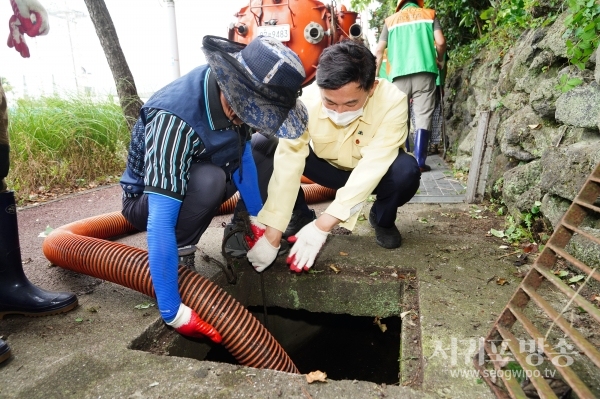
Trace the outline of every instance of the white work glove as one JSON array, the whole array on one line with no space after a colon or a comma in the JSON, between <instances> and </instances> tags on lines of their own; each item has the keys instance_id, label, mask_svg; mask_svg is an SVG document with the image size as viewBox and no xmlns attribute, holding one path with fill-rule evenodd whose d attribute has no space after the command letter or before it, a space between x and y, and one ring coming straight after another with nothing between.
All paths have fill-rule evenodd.
<instances>
[{"instance_id":1,"label":"white work glove","mask_svg":"<svg viewBox=\"0 0 600 399\"><path fill-rule=\"evenodd\" d=\"M22 33L26 33L32 37L39 35L46 35L49 31L48 15L44 7L36 0L11 0L17 8L21 18L20 18L23 25ZM13 10L17 15L17 11L15 11L13 6Z\"/></svg>"},{"instance_id":2,"label":"white work glove","mask_svg":"<svg viewBox=\"0 0 600 399\"><path fill-rule=\"evenodd\" d=\"M294 236L289 237L287 241L294 242L294 244L286 261L292 271L299 273L303 270L308 271L314 263L315 259L325 242L329 233L321 230L316 226L316 221L313 221L306 225Z\"/></svg>"},{"instance_id":3,"label":"white work glove","mask_svg":"<svg viewBox=\"0 0 600 399\"><path fill-rule=\"evenodd\" d=\"M274 262L277 256L280 246L274 247L263 234L248 252L247 257L249 261L257 272L261 272L263 271Z\"/></svg>"}]
</instances>

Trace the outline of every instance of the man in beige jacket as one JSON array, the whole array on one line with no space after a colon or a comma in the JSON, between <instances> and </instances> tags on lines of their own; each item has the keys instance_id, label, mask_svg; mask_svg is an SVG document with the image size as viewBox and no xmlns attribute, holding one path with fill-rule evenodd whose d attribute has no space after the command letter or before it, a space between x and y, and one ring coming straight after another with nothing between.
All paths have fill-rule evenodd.
<instances>
[{"instance_id":1,"label":"man in beige jacket","mask_svg":"<svg viewBox=\"0 0 600 399\"><path fill-rule=\"evenodd\" d=\"M407 97L387 81L376 79L376 59L367 47L359 42L348 40L326 48L320 57L316 77L316 85L306 88L301 98L308 110L309 119L306 131L298 139L280 139L274 152L268 148L274 146L258 133L253 136L254 154L260 181L269 181L268 190L261 188L261 192L267 192L267 198L257 220L266 226L266 231L246 256L259 273L270 265L276 258L282 233L288 229L289 241L294 243L287 260L291 270L299 272L310 268L332 229L339 224L349 229L353 228L363 204L372 193L378 195L370 211L369 220L375 231L377 244L390 250L401 246L401 235L395 224L397 209L411 199L419 188L420 172L416 159L406 152L404 146L407 136ZM317 219L304 225L288 226L293 211L309 213L300 185L302 175L320 185L337 190L335 199Z\"/></svg>"}]
</instances>

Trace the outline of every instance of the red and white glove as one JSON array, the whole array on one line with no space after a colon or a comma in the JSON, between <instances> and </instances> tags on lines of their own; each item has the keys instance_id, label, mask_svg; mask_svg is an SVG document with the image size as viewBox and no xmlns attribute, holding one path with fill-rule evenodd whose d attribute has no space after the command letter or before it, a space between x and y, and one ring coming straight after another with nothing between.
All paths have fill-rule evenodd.
<instances>
[{"instance_id":1,"label":"red and white glove","mask_svg":"<svg viewBox=\"0 0 600 399\"><path fill-rule=\"evenodd\" d=\"M174 320L165 324L171 326L179 333L186 336L197 338L207 337L217 344L221 343L222 339L221 335L216 330L214 327L200 318L197 313L187 306L181 303L176 316Z\"/></svg>"},{"instance_id":2,"label":"red and white glove","mask_svg":"<svg viewBox=\"0 0 600 399\"><path fill-rule=\"evenodd\" d=\"M276 258L279 251L280 246L274 247L264 235L262 235L247 254L247 258L257 272L262 272L274 262Z\"/></svg>"},{"instance_id":3,"label":"red and white glove","mask_svg":"<svg viewBox=\"0 0 600 399\"><path fill-rule=\"evenodd\" d=\"M10 0L15 15L20 18L23 28L22 33L26 34L32 37L40 35L46 35L49 31L48 15L44 7L36 0Z\"/></svg>"},{"instance_id":4,"label":"red and white glove","mask_svg":"<svg viewBox=\"0 0 600 399\"><path fill-rule=\"evenodd\" d=\"M251 224L250 228L254 237L247 236L246 234L245 239L249 249L252 249L257 242L264 234L266 229L265 225L257 221L257 216L250 216L250 220Z\"/></svg>"},{"instance_id":5,"label":"red and white glove","mask_svg":"<svg viewBox=\"0 0 600 399\"><path fill-rule=\"evenodd\" d=\"M303 270L308 271L314 263L315 259L325 242L329 233L321 230L316 226L315 221L313 221L306 225L295 235L288 238L288 241L294 244L286 261L290 265L290 270L299 273Z\"/></svg>"},{"instance_id":6,"label":"red and white glove","mask_svg":"<svg viewBox=\"0 0 600 399\"><path fill-rule=\"evenodd\" d=\"M20 30L21 26L21 23L19 19L16 15L12 15L9 21L9 27L10 31L8 39L7 44L10 48L14 47L17 52L24 58L30 58L30 53L24 37Z\"/></svg>"},{"instance_id":7,"label":"red and white glove","mask_svg":"<svg viewBox=\"0 0 600 399\"><path fill-rule=\"evenodd\" d=\"M40 35L44 35L49 32L48 15L43 6L36 0L10 0L14 14L9 21L9 28L10 30L7 42L8 47L14 47L24 58L28 58L30 55L28 47L25 41L25 33L31 37Z\"/></svg>"}]
</instances>

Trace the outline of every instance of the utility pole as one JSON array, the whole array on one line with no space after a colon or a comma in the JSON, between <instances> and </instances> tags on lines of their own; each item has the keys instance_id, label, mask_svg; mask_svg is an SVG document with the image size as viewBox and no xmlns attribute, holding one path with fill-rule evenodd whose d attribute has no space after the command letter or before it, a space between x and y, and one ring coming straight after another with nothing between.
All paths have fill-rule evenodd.
<instances>
[{"instance_id":1,"label":"utility pole","mask_svg":"<svg viewBox=\"0 0 600 399\"><path fill-rule=\"evenodd\" d=\"M49 14L58 18L64 19L66 23L69 40L70 52L71 56L72 66L75 83L77 93L79 94L79 85L76 66L74 45L72 38L71 23L76 21L77 18L83 18L87 16L85 13L78 11L70 9L66 1L64 0L64 9L48 10Z\"/></svg>"},{"instance_id":2,"label":"utility pole","mask_svg":"<svg viewBox=\"0 0 600 399\"><path fill-rule=\"evenodd\" d=\"M174 0L164 0L167 6L168 20L168 27L170 43L171 64L172 70L172 76L173 80L174 80L180 77L180 68L178 46L178 42L176 20L175 7Z\"/></svg>"}]
</instances>

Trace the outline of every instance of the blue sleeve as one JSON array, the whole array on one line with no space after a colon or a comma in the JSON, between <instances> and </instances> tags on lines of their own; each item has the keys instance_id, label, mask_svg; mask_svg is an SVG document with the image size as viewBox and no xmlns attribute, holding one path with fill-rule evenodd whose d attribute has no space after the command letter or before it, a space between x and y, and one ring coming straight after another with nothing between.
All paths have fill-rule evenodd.
<instances>
[{"instance_id":1,"label":"blue sleeve","mask_svg":"<svg viewBox=\"0 0 600 399\"><path fill-rule=\"evenodd\" d=\"M233 174L233 180L245 204L247 210L250 216L257 216L263 205L258 183L258 176L256 166L252 154L251 142L247 141L241 161L242 176L240 176L240 167Z\"/></svg>"},{"instance_id":2,"label":"blue sleeve","mask_svg":"<svg viewBox=\"0 0 600 399\"><path fill-rule=\"evenodd\" d=\"M178 289L178 252L175 232L175 228L181 204L177 199L153 193L148 193L148 201L149 211L147 227L147 238L150 272L158 304L158 308L163 319L168 323L174 319L181 303L181 299Z\"/></svg>"}]
</instances>

